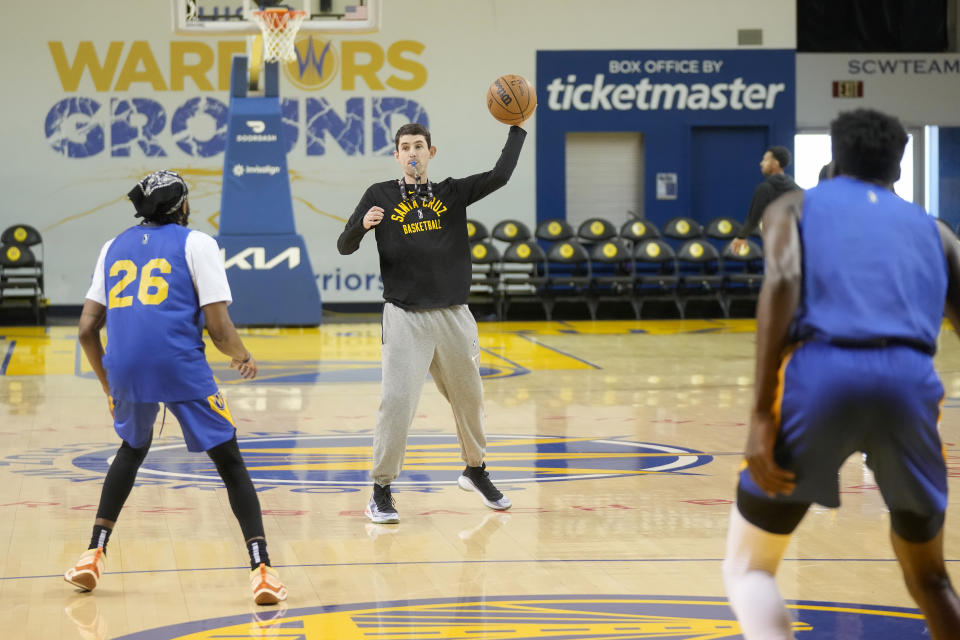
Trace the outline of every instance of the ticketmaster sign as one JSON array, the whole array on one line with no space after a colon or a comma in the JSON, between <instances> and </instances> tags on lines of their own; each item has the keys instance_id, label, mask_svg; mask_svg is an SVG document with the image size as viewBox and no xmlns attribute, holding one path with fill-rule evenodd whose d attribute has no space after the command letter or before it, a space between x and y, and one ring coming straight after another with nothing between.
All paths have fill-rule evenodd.
<instances>
[{"instance_id":1,"label":"ticketmaster sign","mask_svg":"<svg viewBox=\"0 0 960 640\"><path fill-rule=\"evenodd\" d=\"M555 111L568 111L572 109L580 111L608 111L705 110L719 111L724 110L769 110L773 108L777 98L787 88L785 83L756 83L746 84L740 76L730 82L663 83L652 82L649 77L641 77L638 82L619 82L598 72L590 82L577 83L576 76L568 76L567 80L555 77L546 88L548 97L548 109ZM691 61L690 68L697 68L696 61Z\"/></svg>"},{"instance_id":2,"label":"ticketmaster sign","mask_svg":"<svg viewBox=\"0 0 960 640\"><path fill-rule=\"evenodd\" d=\"M537 56L537 87L541 102L537 117L537 209L542 218L565 211L565 141L567 132L642 132L644 143L644 185L655 185L657 173L677 174L679 187L676 200L657 202L654 189L645 188L644 205L647 216L657 223L678 215L698 215L690 191L710 185L700 168L745 167L744 172L716 179L713 211L734 212L747 206L739 202L742 189L748 192L761 177L756 166L765 144L792 146L796 109L794 52L782 50L718 51L679 50L675 51L538 51ZM737 144L737 131L741 131L743 144ZM721 138L734 144L720 143Z\"/></svg>"}]
</instances>

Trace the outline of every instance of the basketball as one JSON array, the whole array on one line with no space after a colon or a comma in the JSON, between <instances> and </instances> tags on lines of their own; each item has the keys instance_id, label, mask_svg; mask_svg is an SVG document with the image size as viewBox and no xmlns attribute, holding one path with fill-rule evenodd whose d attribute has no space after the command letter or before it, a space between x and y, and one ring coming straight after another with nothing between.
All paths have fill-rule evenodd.
<instances>
[{"instance_id":1,"label":"basketball","mask_svg":"<svg viewBox=\"0 0 960 640\"><path fill-rule=\"evenodd\" d=\"M490 86L487 93L487 107L493 117L500 122L509 125L519 125L531 116L537 105L537 97L533 86L523 77L518 75L509 74L498 77Z\"/></svg>"}]
</instances>

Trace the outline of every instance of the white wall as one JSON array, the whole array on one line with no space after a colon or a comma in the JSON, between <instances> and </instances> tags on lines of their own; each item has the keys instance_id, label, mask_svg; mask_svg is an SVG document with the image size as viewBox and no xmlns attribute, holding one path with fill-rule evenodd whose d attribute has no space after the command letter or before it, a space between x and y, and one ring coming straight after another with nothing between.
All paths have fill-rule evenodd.
<instances>
[{"instance_id":1,"label":"white wall","mask_svg":"<svg viewBox=\"0 0 960 640\"><path fill-rule=\"evenodd\" d=\"M177 149L169 121L178 106L198 95L228 102L227 90L201 91L189 77L182 89L171 89L170 41L203 42L215 53L221 38L173 36L169 5L161 0L53 0L43 5L42 22L35 4L10 2L0 27L2 107L0 138L4 152L0 174L0 227L22 221L35 225L45 238L48 294L52 304L81 303L100 244L135 221L124 195L145 172L166 167L182 169L192 184L193 227L214 234L223 156L196 158ZM384 0L382 33L331 38L337 46L348 40L372 41L385 49L401 39L423 43L423 52L412 58L428 70L425 85L412 91L373 90L360 83L355 90L342 90L337 81L313 93L281 80L281 95L300 98L324 96L342 114L347 98L398 95L425 106L439 154L431 167L431 179L465 175L490 168L499 153L506 129L487 115L483 98L488 84L501 73L519 73L533 80L537 49L735 49L738 28L760 28L767 48L795 47L795 2L782 0L607 0L603 2L559 0ZM331 140L325 156L307 156L302 131L298 144L289 155L297 230L304 236L317 274L377 273L376 251L370 237L358 254L342 259L335 250L336 238L367 184L397 175L392 157L344 154ZM148 98L162 104L169 120L157 141L169 155L149 158L135 150L130 157L111 157L109 149L91 158L69 158L53 150L44 129L49 110L62 99L77 96L91 98L108 107L112 98ZM534 224L534 123L530 121L528 142L510 185L471 208L470 215L490 225L508 215ZM86 70L75 89L63 86L49 46L62 47L70 64L83 41L91 42L103 63L111 42L122 43L116 69L99 90ZM136 41L144 41L159 71L153 75L144 61L128 69L129 87L116 87ZM379 300L379 292L330 290L320 290L325 302ZM143 80L161 77L164 88ZM109 118L101 113L100 120L109 131Z\"/></svg>"},{"instance_id":2,"label":"white wall","mask_svg":"<svg viewBox=\"0 0 960 640\"><path fill-rule=\"evenodd\" d=\"M956 107L960 99L960 54L883 54L859 53L828 54L810 53L797 55L797 125L799 129L825 129L838 113L859 108L872 108L895 114L909 127L921 127L925 125L960 126L960 112ZM840 95L834 96L834 83L844 83Z\"/></svg>"}]
</instances>

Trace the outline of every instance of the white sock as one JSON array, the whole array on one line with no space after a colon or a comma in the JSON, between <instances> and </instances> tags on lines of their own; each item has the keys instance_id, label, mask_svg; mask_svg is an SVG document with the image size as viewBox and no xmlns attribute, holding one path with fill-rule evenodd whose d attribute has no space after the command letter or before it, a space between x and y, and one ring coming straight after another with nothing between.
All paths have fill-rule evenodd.
<instances>
[{"instance_id":1,"label":"white sock","mask_svg":"<svg viewBox=\"0 0 960 640\"><path fill-rule=\"evenodd\" d=\"M790 535L778 535L767 532L746 521L734 504L731 511L723 573L728 599L740 625L745 640L793 640L792 623L774 577L779 563L790 540Z\"/></svg>"}]
</instances>

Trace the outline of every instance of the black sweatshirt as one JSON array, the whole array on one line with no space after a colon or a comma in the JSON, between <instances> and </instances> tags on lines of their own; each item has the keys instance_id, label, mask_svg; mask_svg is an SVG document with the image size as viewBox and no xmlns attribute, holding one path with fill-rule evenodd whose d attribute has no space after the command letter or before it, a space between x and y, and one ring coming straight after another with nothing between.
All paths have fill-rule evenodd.
<instances>
[{"instance_id":1,"label":"black sweatshirt","mask_svg":"<svg viewBox=\"0 0 960 640\"><path fill-rule=\"evenodd\" d=\"M466 221L466 207L495 191L507 183L516 165L527 131L513 125L509 131L507 141L493 170L459 179L448 178L440 183L431 183L433 199L426 198L426 184L419 185L421 200L401 200L401 187L397 179L374 184L367 189L338 239L337 245L340 253L346 255L357 251L366 231L361 220L372 206L380 206L384 211L384 218L375 228L385 300L407 310L442 308L466 303L470 288L472 268ZM414 185L404 183L405 193L412 193Z\"/></svg>"},{"instance_id":2,"label":"black sweatshirt","mask_svg":"<svg viewBox=\"0 0 960 640\"><path fill-rule=\"evenodd\" d=\"M741 232L739 237L744 239L748 237L758 228L765 210L769 204L783 194L800 188L788 174L778 173L769 176L755 188L752 201Z\"/></svg>"}]
</instances>

